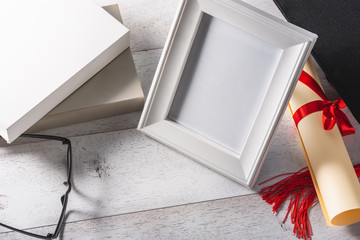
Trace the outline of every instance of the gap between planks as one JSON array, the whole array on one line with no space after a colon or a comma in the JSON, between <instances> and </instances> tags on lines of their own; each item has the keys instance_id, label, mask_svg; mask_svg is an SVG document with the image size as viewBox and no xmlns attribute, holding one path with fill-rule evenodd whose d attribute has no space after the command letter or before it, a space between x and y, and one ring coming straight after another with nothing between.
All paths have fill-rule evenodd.
<instances>
[{"instance_id":1,"label":"gap between planks","mask_svg":"<svg viewBox=\"0 0 360 240\"><path fill-rule=\"evenodd\" d=\"M105 216L78 220L66 222L64 229L65 229L67 225L76 224L91 221L95 221L109 218L113 218L126 216L130 216L134 215L160 211L170 211L173 209L175 209L183 207L189 207L215 203L232 200L236 201L236 200L240 201L240 199L246 198L257 195L260 197L258 193L249 193L244 195L238 196L227 197L215 199L201 201L175 205L171 206L160 207L156 208L143 210L124 213ZM46 225L29 228L21 229L27 231L32 232L32 230L37 230L45 228L55 228L57 224L49 224L51 225ZM17 234L19 234L15 232L10 230L9 231L5 231L0 233L0 239L2 239L1 235L6 235L12 233ZM18 236L26 237L27 236L21 235ZM269 206L269 211L270 213L271 209ZM280 225L280 227L284 227L281 224Z\"/></svg>"}]
</instances>

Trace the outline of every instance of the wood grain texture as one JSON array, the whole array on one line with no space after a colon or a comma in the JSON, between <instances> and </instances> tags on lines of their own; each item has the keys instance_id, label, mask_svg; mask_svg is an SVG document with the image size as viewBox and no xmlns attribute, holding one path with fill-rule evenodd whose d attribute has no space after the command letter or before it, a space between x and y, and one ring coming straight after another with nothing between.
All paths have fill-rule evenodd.
<instances>
[{"instance_id":1,"label":"wood grain texture","mask_svg":"<svg viewBox=\"0 0 360 240\"><path fill-rule=\"evenodd\" d=\"M251 191L162 145L144 136L135 130L124 130L71 138L74 149L74 190L70 196L69 210L73 213L69 216L68 221L76 221L167 207L249 194L259 189L258 185ZM1 212L2 221L24 228L30 228L56 223L60 208L59 198L63 193L64 188L61 183L65 178L65 162L64 155L65 149L60 144L48 142L44 142L8 147L0 149L0 175L5 177L0 183L1 194L0 203L4 208ZM261 172L258 182L284 172L295 171L305 166L305 160L299 140L289 112L287 111L275 136ZM359 149L355 147L352 154L359 156ZM2 228L1 232L8 231Z\"/></svg>"},{"instance_id":2,"label":"wood grain texture","mask_svg":"<svg viewBox=\"0 0 360 240\"><path fill-rule=\"evenodd\" d=\"M121 215L84 221L70 223L65 226L65 230L60 239L78 240L121 239L164 239L168 240L175 239L297 239L292 232L292 226L288 223L282 224L283 213L278 214L277 216L272 214L268 205L257 195L247 195L249 196L238 197L198 203ZM311 219L314 234L312 239L358 239L360 236L360 224L343 227L324 228L325 221L321 217L321 211L319 205L312 209ZM1 234L2 239L28 239L30 238L14 233ZM54 226L40 228L31 230L40 233L45 233L53 231Z\"/></svg>"},{"instance_id":3,"label":"wood grain texture","mask_svg":"<svg viewBox=\"0 0 360 240\"><path fill-rule=\"evenodd\" d=\"M184 204L246 194L254 192L218 174L147 137L134 130L121 131L90 135L72 138L74 155L73 176L74 187L70 197L68 210L73 212L68 221L74 221L94 218ZM25 228L54 224L57 220L61 209L60 198L64 190L62 183L65 179L65 149L59 142L43 142L0 148L0 174L4 179L0 184L1 193L7 198L0 198L0 202L7 205L0 213L2 222ZM0 232L7 231L0 228Z\"/></svg>"},{"instance_id":4,"label":"wood grain texture","mask_svg":"<svg viewBox=\"0 0 360 240\"><path fill-rule=\"evenodd\" d=\"M271 207L262 201L258 195L248 195L260 190L259 186L249 190L164 146L142 135L135 130L141 113L134 113L46 131L42 133L55 134L70 137L74 147L74 189L70 196L68 222L64 233L59 239L251 239L294 239L291 224L282 225L281 221L285 214L283 210L276 216L271 213ZM53 231L61 209L60 198L64 191L62 183L65 179L65 148L58 143L48 141L0 148L0 221L21 228L31 228L33 231L46 234ZM163 47L174 13L178 0L155 1L137 0L95 0L101 5L119 3L125 24L131 31L133 55L145 95L147 95L162 49L148 50ZM298 170L306 165L304 154L290 113L287 109L274 137L259 177L258 183L280 173ZM314 233L313 239L360 239L360 224L343 227L327 227L318 205L309 212ZM350 114L350 118L356 129L356 134L343 138L354 163L360 163L360 126ZM271 0L245 0L250 4L281 18L281 14ZM316 68L329 99L335 99L338 95L328 82L321 70ZM32 239L2 228L0 228L0 239Z\"/></svg>"}]
</instances>

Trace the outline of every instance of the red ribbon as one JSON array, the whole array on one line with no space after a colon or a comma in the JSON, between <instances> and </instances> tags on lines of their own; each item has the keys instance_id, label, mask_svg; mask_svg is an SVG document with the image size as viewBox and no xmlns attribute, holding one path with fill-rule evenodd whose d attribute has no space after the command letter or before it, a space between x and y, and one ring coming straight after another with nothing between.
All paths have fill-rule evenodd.
<instances>
[{"instance_id":1,"label":"red ribbon","mask_svg":"<svg viewBox=\"0 0 360 240\"><path fill-rule=\"evenodd\" d=\"M345 102L340 98L334 101L333 103L327 99L321 88L318 84L309 74L304 71L302 71L299 81L303 83L316 93L320 97L324 100L317 100L307 103L302 106L294 113L293 118L295 122L296 126L298 126L298 124L303 118L312 113L319 111L323 111L322 118L323 126L325 130L331 130L337 122L340 131L343 136L355 133L355 129L354 128L347 117L340 109L346 107Z\"/></svg>"}]
</instances>

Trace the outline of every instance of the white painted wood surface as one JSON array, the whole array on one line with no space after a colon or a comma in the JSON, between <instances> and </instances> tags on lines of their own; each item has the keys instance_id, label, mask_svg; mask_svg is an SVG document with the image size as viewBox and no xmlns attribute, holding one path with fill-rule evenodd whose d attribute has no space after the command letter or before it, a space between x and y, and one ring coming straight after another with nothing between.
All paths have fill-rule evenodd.
<instances>
[{"instance_id":1,"label":"white painted wood surface","mask_svg":"<svg viewBox=\"0 0 360 240\"><path fill-rule=\"evenodd\" d=\"M276 216L269 211L269 207L257 194L253 195L202 202L198 203L127 214L76 222L67 224L64 232L59 239L80 240L117 239L162 239L166 240L179 239L294 239L291 224L282 224L283 213ZM358 239L360 236L360 224L342 227L322 227L326 224L321 212L320 208L314 208L311 215L312 228L314 233L313 239ZM30 239L14 233L4 233L1 237L8 239ZM55 226L48 226L39 228L31 229L33 232L42 233L52 232ZM74 214L70 211L69 215Z\"/></svg>"},{"instance_id":2,"label":"white painted wood surface","mask_svg":"<svg viewBox=\"0 0 360 240\"><path fill-rule=\"evenodd\" d=\"M70 194L68 219L65 232L59 239L263 239L296 239L292 234L292 225L287 223L283 227L280 223L284 215L284 210L277 217L272 214L271 207L264 203L256 193L259 187L249 190L137 132L134 128L137 124L140 113L134 113L107 119L46 131L46 133L70 137L73 143L74 153L74 189ZM61 209L60 197L65 190L62 183L65 179L65 149L60 143L48 141L0 148L0 221L33 231L46 234L53 231ZM178 0L119 0L124 21L132 33L132 46L133 54L145 94L147 94ZM280 173L297 170L305 166L305 158L290 114L287 110L277 131L259 177L258 183ZM314 233L314 239L360 239L360 223L344 227L327 227L321 212L320 206L316 205L310 212L310 216ZM354 162L360 162L360 124L354 124L358 133L343 138ZM250 3L275 15L282 16L270 0L246 0ZM0 239L32 239L5 229L0 228ZM337 94L326 81L324 74L317 69L329 98L336 98ZM113 0L96 0L100 3L113 3Z\"/></svg>"}]
</instances>

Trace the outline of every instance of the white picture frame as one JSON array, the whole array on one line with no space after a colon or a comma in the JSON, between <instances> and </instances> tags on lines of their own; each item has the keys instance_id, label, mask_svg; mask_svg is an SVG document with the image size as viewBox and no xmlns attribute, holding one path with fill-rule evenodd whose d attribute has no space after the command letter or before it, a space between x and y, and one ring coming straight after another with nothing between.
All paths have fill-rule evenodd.
<instances>
[{"instance_id":1,"label":"white picture frame","mask_svg":"<svg viewBox=\"0 0 360 240\"><path fill-rule=\"evenodd\" d=\"M168 146L247 187L252 187L258 175L272 136L281 118L304 65L316 40L316 35L272 16L240 1L228 0L183 0L180 5L161 58L138 126L138 130Z\"/></svg>"}]
</instances>

